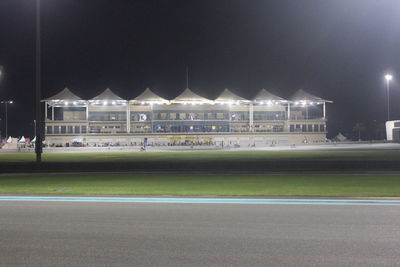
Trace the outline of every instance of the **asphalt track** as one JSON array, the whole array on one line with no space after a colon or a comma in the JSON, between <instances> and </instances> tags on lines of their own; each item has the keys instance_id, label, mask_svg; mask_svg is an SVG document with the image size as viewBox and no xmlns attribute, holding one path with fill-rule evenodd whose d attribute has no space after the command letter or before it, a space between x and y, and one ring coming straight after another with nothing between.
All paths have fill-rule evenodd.
<instances>
[{"instance_id":1,"label":"asphalt track","mask_svg":"<svg viewBox=\"0 0 400 267\"><path fill-rule=\"evenodd\" d=\"M41 199L35 201L7 199L3 195L0 204L0 266L263 266L398 266L400 259L400 232L399 228L400 210L400 202L383 200L380 205L344 203L324 203L318 204L290 203L273 205L264 203L251 204L241 203L186 203L182 200L178 203L111 202L107 202L103 199L92 202L81 200L74 201Z\"/></svg>"}]
</instances>

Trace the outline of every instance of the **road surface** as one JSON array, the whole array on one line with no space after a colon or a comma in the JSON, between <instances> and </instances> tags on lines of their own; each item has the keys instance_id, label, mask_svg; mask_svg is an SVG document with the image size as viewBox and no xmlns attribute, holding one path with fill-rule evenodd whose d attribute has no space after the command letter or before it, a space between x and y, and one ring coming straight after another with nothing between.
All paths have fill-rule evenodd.
<instances>
[{"instance_id":1,"label":"road surface","mask_svg":"<svg viewBox=\"0 0 400 267\"><path fill-rule=\"evenodd\" d=\"M169 203L62 202L36 201L0 201L0 266L175 266L398 266L400 259L400 205L321 205L287 204L282 205L259 204Z\"/></svg>"}]
</instances>

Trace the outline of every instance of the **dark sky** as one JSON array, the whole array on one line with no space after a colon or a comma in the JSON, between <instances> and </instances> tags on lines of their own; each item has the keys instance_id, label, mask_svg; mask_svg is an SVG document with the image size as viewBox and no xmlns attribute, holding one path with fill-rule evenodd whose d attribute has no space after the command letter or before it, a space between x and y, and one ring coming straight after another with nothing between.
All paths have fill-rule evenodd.
<instances>
[{"instance_id":1,"label":"dark sky","mask_svg":"<svg viewBox=\"0 0 400 267\"><path fill-rule=\"evenodd\" d=\"M216 0L187 1L81 0L42 0L42 39L43 97L48 97L67 87L84 98L90 98L109 87L123 98L132 99L148 86L163 97L173 98L185 88L185 69L188 64L190 71L190 88L202 95L213 98L226 87L245 97L251 98L263 87L283 97L287 97L299 88L334 101L328 108L330 134L334 136L338 131L349 132L356 122L383 122L386 116L386 92L383 73L390 70L397 79L400 73L400 0L337 0L333 1L311 0L220 1ZM16 103L9 108L9 134L30 136L33 132L35 77L35 35L35 0L0 0L0 65L4 66L5 76L0 82L0 99L13 99ZM394 80L391 87L392 118L400 119L400 88ZM4 104L0 108L0 117L4 119Z\"/></svg>"}]
</instances>

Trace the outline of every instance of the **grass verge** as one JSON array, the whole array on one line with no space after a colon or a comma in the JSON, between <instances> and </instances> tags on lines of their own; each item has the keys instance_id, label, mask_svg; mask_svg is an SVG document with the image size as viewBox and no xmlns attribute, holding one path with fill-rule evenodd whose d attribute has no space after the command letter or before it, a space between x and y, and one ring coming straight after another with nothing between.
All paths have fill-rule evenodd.
<instances>
[{"instance_id":1,"label":"grass verge","mask_svg":"<svg viewBox=\"0 0 400 267\"><path fill-rule=\"evenodd\" d=\"M191 195L245 196L311 196L356 197L400 197L400 175L186 175L182 174L174 175L143 175L121 174L108 174L96 175L87 174L83 175L56 175L34 176L0 176L0 194L39 194L116 195L176 195L180 196Z\"/></svg>"}]
</instances>

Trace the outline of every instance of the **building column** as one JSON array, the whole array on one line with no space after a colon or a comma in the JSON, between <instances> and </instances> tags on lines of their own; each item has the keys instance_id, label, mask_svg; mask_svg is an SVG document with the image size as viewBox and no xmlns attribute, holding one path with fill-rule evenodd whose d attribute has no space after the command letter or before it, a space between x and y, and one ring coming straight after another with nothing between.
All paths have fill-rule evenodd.
<instances>
[{"instance_id":1,"label":"building column","mask_svg":"<svg viewBox=\"0 0 400 267\"><path fill-rule=\"evenodd\" d=\"M288 122L290 119L290 104L288 101L288 107L287 118Z\"/></svg>"},{"instance_id":2,"label":"building column","mask_svg":"<svg viewBox=\"0 0 400 267\"><path fill-rule=\"evenodd\" d=\"M128 101L127 108L127 133L130 133L130 104Z\"/></svg>"},{"instance_id":3,"label":"building column","mask_svg":"<svg viewBox=\"0 0 400 267\"><path fill-rule=\"evenodd\" d=\"M52 106L52 121L54 121L54 106Z\"/></svg>"},{"instance_id":4,"label":"building column","mask_svg":"<svg viewBox=\"0 0 400 267\"><path fill-rule=\"evenodd\" d=\"M323 119L327 118L326 117L326 105L324 101L323 103Z\"/></svg>"},{"instance_id":5,"label":"building column","mask_svg":"<svg viewBox=\"0 0 400 267\"><path fill-rule=\"evenodd\" d=\"M229 127L228 132L232 132L232 123L231 120L232 122L231 117L231 110L230 106L228 106L228 110L229 122Z\"/></svg>"},{"instance_id":6,"label":"building column","mask_svg":"<svg viewBox=\"0 0 400 267\"><path fill-rule=\"evenodd\" d=\"M153 133L153 121L154 119L153 106L154 105L150 104L151 112L151 133Z\"/></svg>"},{"instance_id":7,"label":"building column","mask_svg":"<svg viewBox=\"0 0 400 267\"><path fill-rule=\"evenodd\" d=\"M47 115L48 110L46 109L48 109L47 102L45 102L45 122L48 118L48 113Z\"/></svg>"},{"instance_id":8,"label":"building column","mask_svg":"<svg viewBox=\"0 0 400 267\"><path fill-rule=\"evenodd\" d=\"M86 127L86 134L90 133L89 117L89 102L86 102L86 124L87 122Z\"/></svg>"},{"instance_id":9,"label":"building column","mask_svg":"<svg viewBox=\"0 0 400 267\"><path fill-rule=\"evenodd\" d=\"M254 131L253 126L253 104L251 103L249 107L249 127L250 127L249 131L252 132Z\"/></svg>"}]
</instances>

